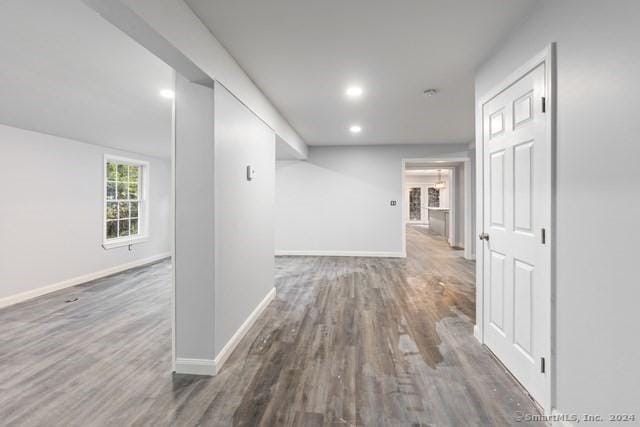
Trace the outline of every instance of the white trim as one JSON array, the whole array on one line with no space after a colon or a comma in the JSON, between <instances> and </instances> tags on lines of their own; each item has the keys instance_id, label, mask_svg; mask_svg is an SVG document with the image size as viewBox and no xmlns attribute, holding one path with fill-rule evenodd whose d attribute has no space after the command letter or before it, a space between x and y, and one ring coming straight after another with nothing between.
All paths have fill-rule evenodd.
<instances>
[{"instance_id":1,"label":"white trim","mask_svg":"<svg viewBox=\"0 0 640 427\"><path fill-rule=\"evenodd\" d=\"M449 236L448 238L448 242L450 246L455 246L458 237L457 234L457 228L458 223L457 218L457 212L458 208L457 203L457 199L458 195L456 189L457 182L456 177L456 173L457 167L450 167L446 168L449 172L450 176L449 183L449 222L448 226L449 230L448 232Z\"/></svg>"},{"instance_id":2,"label":"white trim","mask_svg":"<svg viewBox=\"0 0 640 427\"><path fill-rule=\"evenodd\" d=\"M171 274L171 342L172 348L171 369L172 373L176 371L176 288L175 284L176 270L176 252L175 248L176 234L176 217L175 213L176 209L176 194L175 194L176 180L176 104L174 95L172 102L171 135L171 171L170 220L170 233L172 265ZM176 71L172 68L172 78L174 94L175 94L177 85L176 82L177 76Z\"/></svg>"},{"instance_id":3,"label":"white trim","mask_svg":"<svg viewBox=\"0 0 640 427\"><path fill-rule=\"evenodd\" d=\"M464 192L463 196L464 200L464 232L463 236L464 258L470 260L474 260L474 255L472 249L472 241L473 237L472 232L472 211L471 170L471 160L468 159L464 161L463 171L462 169L464 183L463 181Z\"/></svg>"},{"instance_id":4,"label":"white trim","mask_svg":"<svg viewBox=\"0 0 640 427\"><path fill-rule=\"evenodd\" d=\"M364 251L299 251L279 250L275 252L275 256L324 256L347 257L373 257L396 258L406 258L406 252L386 252Z\"/></svg>"},{"instance_id":5,"label":"white trim","mask_svg":"<svg viewBox=\"0 0 640 427\"><path fill-rule=\"evenodd\" d=\"M102 230L102 247L106 250L124 246L128 246L145 242L149 239L149 232L150 228L149 221L149 217L150 171L150 162L143 160L136 159L105 153L103 157L103 205L102 209L103 213ZM139 210L138 223L139 231L138 235L112 239L107 239L106 230L106 224L107 220L106 215L107 193L107 163L110 161L135 166L139 166L141 171L139 193L138 197L139 205ZM118 200L110 200L113 202Z\"/></svg>"},{"instance_id":6,"label":"white trim","mask_svg":"<svg viewBox=\"0 0 640 427\"><path fill-rule=\"evenodd\" d=\"M73 278L13 295L0 299L0 308L7 307L19 303L60 290L112 275L118 273L134 268L155 262L162 259L170 257L171 253L164 253L131 262Z\"/></svg>"},{"instance_id":7,"label":"white trim","mask_svg":"<svg viewBox=\"0 0 640 427\"><path fill-rule=\"evenodd\" d=\"M555 402L556 384L555 331L556 327L555 308L555 254L556 248L554 239L556 227L555 211L556 201L555 171L556 123L555 111L556 93L556 72L555 43L551 43L531 59L517 69L480 99L476 105L476 201L476 233L482 233L484 229L484 174L483 115L484 105L489 102L525 75L541 64L546 64L545 73L548 126L546 136L549 142L547 154L549 162L549 186L548 190L549 198L550 223L548 224L549 260L550 271L549 276L550 295L549 318L548 373L545 392L540 403L544 410L545 414L550 415ZM484 276L483 265L485 244L478 244L476 250L477 259L476 266L476 315L477 336L484 345L484 285L483 280Z\"/></svg>"},{"instance_id":8,"label":"white trim","mask_svg":"<svg viewBox=\"0 0 640 427\"><path fill-rule=\"evenodd\" d=\"M214 363L215 374L220 371L226 361L236 347L242 339L268 306L270 302L274 300L276 296L276 289L274 286L256 307L225 345L215 358Z\"/></svg>"},{"instance_id":9,"label":"white trim","mask_svg":"<svg viewBox=\"0 0 640 427\"><path fill-rule=\"evenodd\" d=\"M150 239L148 236L141 236L133 238L128 237L120 239L113 239L103 243L102 246L105 250L107 249L111 249L125 246L129 246L146 242ZM104 229L104 224L103 227Z\"/></svg>"},{"instance_id":10,"label":"white trim","mask_svg":"<svg viewBox=\"0 0 640 427\"><path fill-rule=\"evenodd\" d=\"M473 328L473 335L482 345L482 337L480 333L480 328L479 330L478 325L474 325Z\"/></svg>"},{"instance_id":11,"label":"white trim","mask_svg":"<svg viewBox=\"0 0 640 427\"><path fill-rule=\"evenodd\" d=\"M178 374L201 375L212 376L216 375L216 364L215 360L207 359L178 358L177 358L175 361L175 372Z\"/></svg>"},{"instance_id":12,"label":"white trim","mask_svg":"<svg viewBox=\"0 0 640 427\"><path fill-rule=\"evenodd\" d=\"M276 289L274 286L249 315L213 360L209 359L176 358L174 371L179 374L184 374L214 376L218 374L225 363L242 339L259 318L267 307L276 298Z\"/></svg>"}]
</instances>

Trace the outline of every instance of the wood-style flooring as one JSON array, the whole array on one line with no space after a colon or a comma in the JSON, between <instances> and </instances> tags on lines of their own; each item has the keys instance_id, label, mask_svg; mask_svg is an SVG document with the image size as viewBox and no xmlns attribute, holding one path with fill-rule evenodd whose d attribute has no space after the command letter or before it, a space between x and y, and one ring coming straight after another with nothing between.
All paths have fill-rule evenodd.
<instances>
[{"instance_id":1,"label":"wood-style flooring","mask_svg":"<svg viewBox=\"0 0 640 427\"><path fill-rule=\"evenodd\" d=\"M282 425L305 426L492 426L533 425L516 421L519 414L538 414L535 406L520 387L472 336L474 313L474 264L422 229L408 227L408 259L317 257L278 257L276 264L277 296L232 354L219 375L213 378L170 374L170 264L168 260L44 296L0 311L0 425L79 426L125 425L174 426L278 426Z\"/></svg>"}]
</instances>

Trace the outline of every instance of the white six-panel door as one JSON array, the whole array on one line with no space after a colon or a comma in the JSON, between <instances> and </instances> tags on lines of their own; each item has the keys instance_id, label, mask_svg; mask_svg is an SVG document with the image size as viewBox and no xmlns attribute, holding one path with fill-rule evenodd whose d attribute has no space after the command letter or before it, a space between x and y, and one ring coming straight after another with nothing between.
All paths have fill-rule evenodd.
<instances>
[{"instance_id":1,"label":"white six-panel door","mask_svg":"<svg viewBox=\"0 0 640 427\"><path fill-rule=\"evenodd\" d=\"M548 363L549 341L550 285L549 264L547 234L550 221L549 167L547 127L549 123L542 106L546 88L546 63L542 62L483 105L483 151L484 173L483 185L484 201L483 230L489 238L484 243L483 260L484 342L524 386L535 399L542 403L545 399L547 374L542 371L543 357Z\"/></svg>"}]
</instances>

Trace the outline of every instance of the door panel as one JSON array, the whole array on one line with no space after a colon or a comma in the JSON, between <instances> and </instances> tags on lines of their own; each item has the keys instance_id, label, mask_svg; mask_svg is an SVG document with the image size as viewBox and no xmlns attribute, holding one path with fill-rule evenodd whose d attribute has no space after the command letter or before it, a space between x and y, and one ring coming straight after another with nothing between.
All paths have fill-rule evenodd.
<instances>
[{"instance_id":1,"label":"door panel","mask_svg":"<svg viewBox=\"0 0 640 427\"><path fill-rule=\"evenodd\" d=\"M504 151L499 151L491 155L489 166L491 172L490 183L491 222L493 226L504 227L505 196L504 192L505 188L504 169Z\"/></svg>"},{"instance_id":2,"label":"door panel","mask_svg":"<svg viewBox=\"0 0 640 427\"><path fill-rule=\"evenodd\" d=\"M513 109L514 113L514 128L533 118L533 91L529 91L523 96L514 101Z\"/></svg>"},{"instance_id":3,"label":"door panel","mask_svg":"<svg viewBox=\"0 0 640 427\"><path fill-rule=\"evenodd\" d=\"M541 228L548 227L550 215L546 202L549 198L547 182L546 135L547 117L541 110L541 100L545 93L545 64L543 63L522 77L483 106L483 125L484 193L487 199L484 205L484 232L490 236L485 243L484 260L484 299L489 305L484 311L484 342L537 400L542 402L546 379L540 369L540 360L548 350L549 335L547 314L550 310L547 248L540 241Z\"/></svg>"},{"instance_id":4,"label":"door panel","mask_svg":"<svg viewBox=\"0 0 640 427\"><path fill-rule=\"evenodd\" d=\"M533 321L532 323L533 301L532 295L533 287L533 275L534 267L526 262L514 259L514 288L515 292L514 305L514 341L527 355L531 356L533 347Z\"/></svg>"},{"instance_id":5,"label":"door panel","mask_svg":"<svg viewBox=\"0 0 640 427\"><path fill-rule=\"evenodd\" d=\"M491 138L497 137L499 135L504 131L504 111L500 110L493 113L490 117L489 125L490 133Z\"/></svg>"},{"instance_id":6,"label":"door panel","mask_svg":"<svg viewBox=\"0 0 640 427\"><path fill-rule=\"evenodd\" d=\"M505 255L495 251L491 251L490 278L490 293L491 295L490 302L491 324L502 333L504 334L505 296Z\"/></svg>"},{"instance_id":7,"label":"door panel","mask_svg":"<svg viewBox=\"0 0 640 427\"><path fill-rule=\"evenodd\" d=\"M533 153L534 141L528 141L514 147L514 221L515 229L520 232L533 233L532 226L533 196Z\"/></svg>"}]
</instances>

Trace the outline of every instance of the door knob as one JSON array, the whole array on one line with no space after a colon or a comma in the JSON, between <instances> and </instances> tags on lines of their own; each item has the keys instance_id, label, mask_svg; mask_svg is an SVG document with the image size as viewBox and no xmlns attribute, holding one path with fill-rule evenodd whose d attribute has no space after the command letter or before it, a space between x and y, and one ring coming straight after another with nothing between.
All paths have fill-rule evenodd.
<instances>
[{"instance_id":1,"label":"door knob","mask_svg":"<svg viewBox=\"0 0 640 427\"><path fill-rule=\"evenodd\" d=\"M488 241L489 239L489 234L484 232L480 234L479 237L480 240L484 240Z\"/></svg>"}]
</instances>

